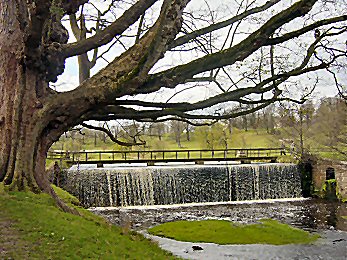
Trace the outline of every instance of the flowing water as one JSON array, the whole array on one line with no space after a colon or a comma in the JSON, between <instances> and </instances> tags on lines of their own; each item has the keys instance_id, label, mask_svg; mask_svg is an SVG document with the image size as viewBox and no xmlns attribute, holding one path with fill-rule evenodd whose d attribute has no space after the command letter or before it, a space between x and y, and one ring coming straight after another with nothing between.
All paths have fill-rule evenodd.
<instances>
[{"instance_id":1,"label":"flowing water","mask_svg":"<svg viewBox=\"0 0 347 260\"><path fill-rule=\"evenodd\" d=\"M98 207L113 206L154 205L182 204L187 203L234 201L285 198L296 198L301 196L301 185L300 174L296 165L292 164L278 164L206 165L155 166L149 167L125 167L81 169L75 167L66 171L63 175L63 188L76 196L85 207L98 206Z\"/></svg>"}]
</instances>

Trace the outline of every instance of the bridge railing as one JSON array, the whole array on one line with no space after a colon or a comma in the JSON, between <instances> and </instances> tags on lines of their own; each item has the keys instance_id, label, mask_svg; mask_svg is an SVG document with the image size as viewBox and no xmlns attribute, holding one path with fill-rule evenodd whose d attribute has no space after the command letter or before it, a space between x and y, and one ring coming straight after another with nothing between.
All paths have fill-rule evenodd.
<instances>
[{"instance_id":1,"label":"bridge railing","mask_svg":"<svg viewBox=\"0 0 347 260\"><path fill-rule=\"evenodd\" d=\"M185 160L189 161L198 160L211 160L215 159L217 160L240 159L264 159L277 157L286 153L286 151L282 148L249 148L245 149L241 148L237 149L202 149L198 150L194 149L186 150L155 150L147 151L143 150L135 151L115 151L111 150L107 151L50 151L47 158L54 159L61 159L66 160L72 163L84 163L91 162L89 163L102 162L134 162L163 161L181 161Z\"/></svg>"}]
</instances>

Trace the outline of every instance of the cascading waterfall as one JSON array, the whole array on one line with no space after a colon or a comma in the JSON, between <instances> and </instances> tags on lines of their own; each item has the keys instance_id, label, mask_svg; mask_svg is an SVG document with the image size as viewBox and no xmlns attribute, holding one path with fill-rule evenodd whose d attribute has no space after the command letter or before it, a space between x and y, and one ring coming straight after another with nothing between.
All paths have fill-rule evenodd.
<instances>
[{"instance_id":1,"label":"cascading waterfall","mask_svg":"<svg viewBox=\"0 0 347 260\"><path fill-rule=\"evenodd\" d=\"M301 197L301 176L295 164L274 164L208 165L166 166L138 167L129 167L86 169L69 169L63 173L62 187L77 197L85 207L96 206L121 206L144 205L161 205L200 202L216 202L240 200L250 200Z\"/></svg>"},{"instance_id":2,"label":"cascading waterfall","mask_svg":"<svg viewBox=\"0 0 347 260\"><path fill-rule=\"evenodd\" d=\"M287 198L300 197L302 192L301 187L301 176L296 165L292 164L266 164L262 165L258 165L246 166L242 165L238 166L228 166L231 183L231 200L251 200L266 199Z\"/></svg>"},{"instance_id":3,"label":"cascading waterfall","mask_svg":"<svg viewBox=\"0 0 347 260\"><path fill-rule=\"evenodd\" d=\"M113 198L112 193L111 182L110 173L108 173L110 172L106 173L107 178L108 190L109 196L110 206L113 206Z\"/></svg>"}]
</instances>

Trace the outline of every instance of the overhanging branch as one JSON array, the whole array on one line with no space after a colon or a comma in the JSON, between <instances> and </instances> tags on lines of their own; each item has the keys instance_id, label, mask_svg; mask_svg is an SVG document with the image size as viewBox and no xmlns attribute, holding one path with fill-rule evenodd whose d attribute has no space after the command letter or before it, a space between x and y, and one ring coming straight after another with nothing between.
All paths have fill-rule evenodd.
<instances>
[{"instance_id":1,"label":"overhanging branch","mask_svg":"<svg viewBox=\"0 0 347 260\"><path fill-rule=\"evenodd\" d=\"M106 133L109 138L115 143L122 146L130 146L143 145L146 143L144 142L134 143L124 142L119 140L113 135L111 131L102 127L93 126L85 123L81 123L81 127L82 126L89 129L99 131Z\"/></svg>"},{"instance_id":2,"label":"overhanging branch","mask_svg":"<svg viewBox=\"0 0 347 260\"><path fill-rule=\"evenodd\" d=\"M225 66L234 64L237 61L242 61L268 42L271 35L279 28L283 25L296 18L307 14L311 9L317 0L301 0L290 7L274 16L260 28L238 44L230 48L195 60L189 63L181 65L165 71L150 76L145 84L135 91L138 93L148 93L158 91L162 86L172 88L181 83L183 83L188 79L192 78L197 74Z\"/></svg>"},{"instance_id":3,"label":"overhanging branch","mask_svg":"<svg viewBox=\"0 0 347 260\"><path fill-rule=\"evenodd\" d=\"M130 108L118 107L110 107L93 112L91 112L87 115L88 119L100 121L104 121L120 119L130 119L135 120L141 122L150 122L167 121L168 116L173 116L179 118L183 120L192 120L196 119L205 120L218 120L225 119L234 118L251 113L255 112L261 109L266 107L270 104L276 101L277 96L274 96L273 99L265 101L265 102L257 106L240 111L234 111L227 114L189 114L181 111L170 109L172 110L138 110Z\"/></svg>"},{"instance_id":4,"label":"overhanging branch","mask_svg":"<svg viewBox=\"0 0 347 260\"><path fill-rule=\"evenodd\" d=\"M217 23L213 24L209 26L192 32L180 37L174 41L169 45L169 49L172 49L176 47L184 44L198 37L216 30L223 28L243 19L253 14L261 12L271 7L280 1L281 0L273 0L265 3L264 5L253 8L231 18L227 20Z\"/></svg>"},{"instance_id":5,"label":"overhanging branch","mask_svg":"<svg viewBox=\"0 0 347 260\"><path fill-rule=\"evenodd\" d=\"M171 121L177 121L187 123L190 125L195 126L210 126L216 123L218 121L216 120L209 122L198 123L191 120L186 119L177 117L167 117L167 118L152 120L145 119L141 120L137 120L140 122L146 122L157 123Z\"/></svg>"},{"instance_id":6,"label":"overhanging branch","mask_svg":"<svg viewBox=\"0 0 347 260\"><path fill-rule=\"evenodd\" d=\"M113 40L115 36L119 35L124 32L127 28L138 20L144 12L159 0L140 0L137 2L127 10L114 22L109 26L103 30L99 32L93 36L84 40L68 44L62 45L61 48L61 53L65 58L74 56L82 54L106 44Z\"/></svg>"},{"instance_id":7,"label":"overhanging branch","mask_svg":"<svg viewBox=\"0 0 347 260\"><path fill-rule=\"evenodd\" d=\"M324 25L327 25L339 22L346 21L347 19L347 15L343 15L341 16L340 16L328 19L321 20L314 23L310 25L304 27L298 30L287 33L279 37L272 38L268 40L267 41L265 45L273 45L285 42L286 41L294 38L304 34L310 31L320 27Z\"/></svg>"},{"instance_id":8,"label":"overhanging branch","mask_svg":"<svg viewBox=\"0 0 347 260\"><path fill-rule=\"evenodd\" d=\"M307 55L298 67L288 72L275 75L262 81L254 86L236 89L232 91L226 92L195 103L182 102L178 103L147 102L138 100L118 100L112 105L107 106L102 113L102 109L97 113L100 115L104 113L107 117L112 114L123 119L129 118L137 120L143 120L156 121L163 117L173 115L183 118L188 116L187 112L199 110L219 104L234 101L245 104L258 104L262 107L263 104L269 104L279 100L290 100L287 98L280 98L278 97L281 92L277 87L291 77L298 76L307 73L327 68L331 64L327 63L323 63L313 66L304 68L309 63L309 58L313 55L315 45L320 41L317 39L310 47L307 52ZM272 90L276 90L275 93L276 98L266 99L262 99L254 101L247 101L242 99L252 94L262 94ZM138 110L131 108L122 107L122 105L129 105L143 107L161 108L161 110ZM200 118L200 115L190 115L189 119L206 119L206 117ZM216 119L220 117L213 116L207 119ZM330 63L334 62L335 59L331 59ZM302 102L294 100L298 103ZM95 119L94 117L87 119Z\"/></svg>"}]
</instances>

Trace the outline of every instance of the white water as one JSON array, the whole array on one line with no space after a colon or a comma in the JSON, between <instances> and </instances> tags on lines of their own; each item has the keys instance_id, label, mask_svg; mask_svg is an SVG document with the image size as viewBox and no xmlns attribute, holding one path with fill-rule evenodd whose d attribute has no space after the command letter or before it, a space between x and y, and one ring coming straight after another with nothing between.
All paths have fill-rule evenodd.
<instances>
[{"instance_id":1,"label":"white water","mask_svg":"<svg viewBox=\"0 0 347 260\"><path fill-rule=\"evenodd\" d=\"M119 206L124 207L142 205L159 205L193 203L273 199L280 198L295 198L301 196L300 175L296 165L290 164L254 164L250 165L194 165L139 167L131 167L79 169L71 169L66 172L63 188L77 196L84 206Z\"/></svg>"},{"instance_id":2,"label":"white water","mask_svg":"<svg viewBox=\"0 0 347 260\"><path fill-rule=\"evenodd\" d=\"M181 208L188 207L186 208L193 207L205 206L226 205L231 205L254 204L264 204L264 203L268 204L275 203L288 202L301 201L310 200L310 198L306 198L301 197L297 198L286 198L276 199L254 200L235 201L221 202L215 202L193 203L178 204L164 205L144 205L121 207L112 207L114 206L106 207L90 207L89 210L94 211L99 211L120 210L134 209L143 210L167 209Z\"/></svg>"}]
</instances>

